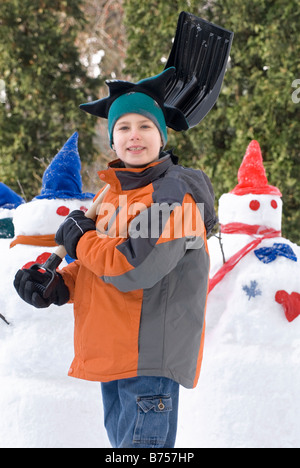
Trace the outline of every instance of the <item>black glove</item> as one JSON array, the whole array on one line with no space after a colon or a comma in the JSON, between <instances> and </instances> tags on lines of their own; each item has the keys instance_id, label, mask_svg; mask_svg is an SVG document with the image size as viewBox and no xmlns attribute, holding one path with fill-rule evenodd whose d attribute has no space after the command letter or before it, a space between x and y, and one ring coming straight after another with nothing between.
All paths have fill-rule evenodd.
<instances>
[{"instance_id":1,"label":"black glove","mask_svg":"<svg viewBox=\"0 0 300 468\"><path fill-rule=\"evenodd\" d=\"M96 230L96 224L92 219L88 218L84 215L83 211L79 210L73 210L68 216L59 228L56 234L55 239L58 245L63 245L67 251L68 255L74 259L77 259L76 250L77 244L80 239L82 235L91 230Z\"/></svg>"},{"instance_id":2,"label":"black glove","mask_svg":"<svg viewBox=\"0 0 300 468\"><path fill-rule=\"evenodd\" d=\"M43 273L37 270L24 269L18 271L14 280L14 286L20 297L29 304L37 308L47 308L51 303L59 306L68 302L70 296L69 291L62 277L59 273L55 273L57 282L54 289L48 298L44 298L43 295L45 288L52 277L47 271Z\"/></svg>"}]
</instances>

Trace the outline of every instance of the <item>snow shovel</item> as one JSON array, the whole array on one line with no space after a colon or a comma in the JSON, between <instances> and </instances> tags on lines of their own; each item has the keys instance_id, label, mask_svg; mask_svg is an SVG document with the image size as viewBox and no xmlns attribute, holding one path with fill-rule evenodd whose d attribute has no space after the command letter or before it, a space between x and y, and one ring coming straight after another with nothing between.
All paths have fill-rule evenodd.
<instances>
[{"instance_id":1,"label":"snow shovel","mask_svg":"<svg viewBox=\"0 0 300 468\"><path fill-rule=\"evenodd\" d=\"M220 92L226 69L234 33L187 12L182 12L179 17L174 42L165 68L176 67L176 73L168 83L166 87L165 100L166 104L173 106L182 111L191 128L198 124L208 113L217 101Z\"/></svg>"},{"instance_id":2,"label":"snow shovel","mask_svg":"<svg viewBox=\"0 0 300 468\"><path fill-rule=\"evenodd\" d=\"M47 272L50 276L50 280L46 285L36 284L37 288L41 291L45 299L49 297L57 284L58 278L56 274L56 270L66 255L67 253L64 246L59 246L56 250L48 259L43 265L39 264L35 264L31 266L28 270L42 270L43 272ZM103 200L105 195L111 186L108 183L103 190L85 214L85 216L91 219L95 219L97 210L98 207Z\"/></svg>"}]
</instances>

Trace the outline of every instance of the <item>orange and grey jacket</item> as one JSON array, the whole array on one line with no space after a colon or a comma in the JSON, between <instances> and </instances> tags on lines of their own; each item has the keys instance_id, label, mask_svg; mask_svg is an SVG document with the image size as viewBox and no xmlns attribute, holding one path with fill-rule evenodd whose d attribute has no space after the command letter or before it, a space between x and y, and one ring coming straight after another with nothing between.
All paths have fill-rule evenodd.
<instances>
[{"instance_id":1,"label":"orange and grey jacket","mask_svg":"<svg viewBox=\"0 0 300 468\"><path fill-rule=\"evenodd\" d=\"M128 169L118 160L110 164L108 169L99 173L100 177L110 185L97 216L97 230L85 233L77 244L77 260L63 269L62 274L70 292L71 300L74 304L75 326L75 356L68 375L83 379L103 382L139 376L166 376L189 388L193 388L197 383L200 372L204 342L205 314L209 269L209 258L206 236L216 222L213 191L209 180L203 172L179 166L176 157L170 152L164 152L159 160L143 168Z\"/></svg>"}]
</instances>

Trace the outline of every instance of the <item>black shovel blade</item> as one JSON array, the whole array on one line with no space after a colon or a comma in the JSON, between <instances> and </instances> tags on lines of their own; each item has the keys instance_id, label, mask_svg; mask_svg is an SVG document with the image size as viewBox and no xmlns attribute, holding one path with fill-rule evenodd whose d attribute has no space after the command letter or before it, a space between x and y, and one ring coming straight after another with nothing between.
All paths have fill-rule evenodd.
<instances>
[{"instance_id":1,"label":"black shovel blade","mask_svg":"<svg viewBox=\"0 0 300 468\"><path fill-rule=\"evenodd\" d=\"M188 121L190 128L198 124L212 108L218 99L225 73L234 34L227 30L196 16L186 12L182 12L179 17L176 33L172 49L165 68L176 67L176 75L167 83L165 97L166 104L176 107L182 111Z\"/></svg>"}]
</instances>

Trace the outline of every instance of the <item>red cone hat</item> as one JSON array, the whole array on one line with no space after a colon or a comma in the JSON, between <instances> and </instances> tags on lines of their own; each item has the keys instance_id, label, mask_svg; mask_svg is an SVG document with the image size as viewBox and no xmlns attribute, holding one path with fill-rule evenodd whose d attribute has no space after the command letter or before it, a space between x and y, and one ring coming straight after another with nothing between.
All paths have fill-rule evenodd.
<instances>
[{"instance_id":1,"label":"red cone hat","mask_svg":"<svg viewBox=\"0 0 300 468\"><path fill-rule=\"evenodd\" d=\"M267 179L262 157L260 146L258 142L254 140L252 140L248 147L238 172L238 184L230 193L237 195L245 195L250 193L255 194L264 194L280 196L283 196L277 187L269 185Z\"/></svg>"}]
</instances>

